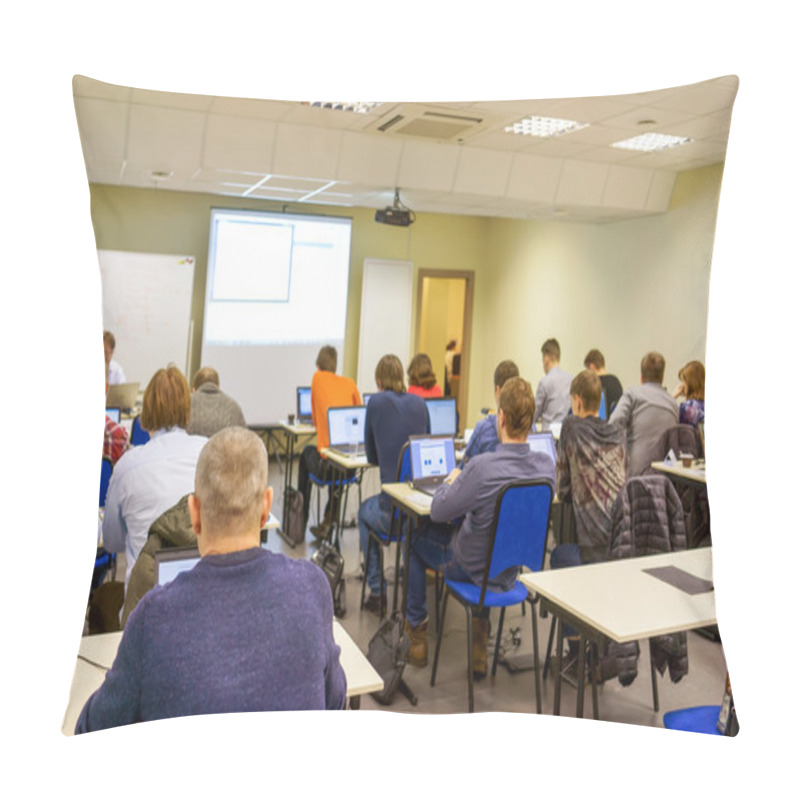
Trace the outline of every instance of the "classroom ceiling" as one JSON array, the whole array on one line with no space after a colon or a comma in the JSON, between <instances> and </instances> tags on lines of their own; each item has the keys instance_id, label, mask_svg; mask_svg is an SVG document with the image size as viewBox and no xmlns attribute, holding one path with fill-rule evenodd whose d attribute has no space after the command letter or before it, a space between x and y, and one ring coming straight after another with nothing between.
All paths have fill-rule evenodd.
<instances>
[{"instance_id":1,"label":"classroom ceiling","mask_svg":"<svg viewBox=\"0 0 800 800\"><path fill-rule=\"evenodd\" d=\"M513 218L604 222L661 213L667 210L676 176L681 171L724 162L738 78L730 75L691 85L628 95L559 99L442 103L381 102L365 113L312 105L314 98L296 102L180 94L117 86L76 75L73 84L76 114L89 182L272 200L296 210L295 204L380 208L391 205L398 187L401 203L414 211ZM507 133L504 128L532 115L577 121L585 127L549 138ZM691 138L690 143L659 152L643 153L610 146L617 141L652 132Z\"/></svg>"}]
</instances>

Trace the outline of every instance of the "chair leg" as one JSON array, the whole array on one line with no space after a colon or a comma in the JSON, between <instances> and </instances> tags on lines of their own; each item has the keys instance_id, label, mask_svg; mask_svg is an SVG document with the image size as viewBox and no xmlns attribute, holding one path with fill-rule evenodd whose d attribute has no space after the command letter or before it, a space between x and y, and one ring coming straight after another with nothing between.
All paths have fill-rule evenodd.
<instances>
[{"instance_id":1,"label":"chair leg","mask_svg":"<svg viewBox=\"0 0 800 800\"><path fill-rule=\"evenodd\" d=\"M500 615L494 655L491 673L492 677L495 677L499 650L504 621L505 607L500 607Z\"/></svg>"},{"instance_id":2,"label":"chair leg","mask_svg":"<svg viewBox=\"0 0 800 800\"><path fill-rule=\"evenodd\" d=\"M542 679L546 680L549 669L552 649L556 625L556 620L555 616L551 616L551 624L549 633L545 659L542 674Z\"/></svg>"},{"instance_id":3,"label":"chair leg","mask_svg":"<svg viewBox=\"0 0 800 800\"><path fill-rule=\"evenodd\" d=\"M651 645L650 660L651 680L652 684L653 704L654 712L659 712L659 704L657 684L657 671L655 667L652 655L652 647Z\"/></svg>"},{"instance_id":4,"label":"chair leg","mask_svg":"<svg viewBox=\"0 0 800 800\"><path fill-rule=\"evenodd\" d=\"M536 609L533 607L536 600L528 600L531 604L532 629L533 639L534 672L535 680L536 704L536 710L538 714L542 714L541 689L541 681L539 673L539 654L538 633Z\"/></svg>"},{"instance_id":5,"label":"chair leg","mask_svg":"<svg viewBox=\"0 0 800 800\"><path fill-rule=\"evenodd\" d=\"M474 713L473 665L472 642L472 610L470 604L465 604L466 615L467 619L467 644L468 666L467 674L468 676L468 709L469 713Z\"/></svg>"},{"instance_id":6,"label":"chair leg","mask_svg":"<svg viewBox=\"0 0 800 800\"><path fill-rule=\"evenodd\" d=\"M446 586L443 594L440 623L437 633L437 640L432 668L430 685L434 687L438 663L441 643L448 596L449 592Z\"/></svg>"},{"instance_id":7,"label":"chair leg","mask_svg":"<svg viewBox=\"0 0 800 800\"><path fill-rule=\"evenodd\" d=\"M557 642L558 642L556 654L556 684L554 692L554 716L560 716L560 702L563 661L563 641L564 635L562 622L559 618L557 625Z\"/></svg>"},{"instance_id":8,"label":"chair leg","mask_svg":"<svg viewBox=\"0 0 800 800\"><path fill-rule=\"evenodd\" d=\"M367 581L369 558L372 545L372 537L368 535L367 542L367 547L365 555L364 572L362 583L361 599L360 608L363 609L365 601L365 596Z\"/></svg>"}]
</instances>

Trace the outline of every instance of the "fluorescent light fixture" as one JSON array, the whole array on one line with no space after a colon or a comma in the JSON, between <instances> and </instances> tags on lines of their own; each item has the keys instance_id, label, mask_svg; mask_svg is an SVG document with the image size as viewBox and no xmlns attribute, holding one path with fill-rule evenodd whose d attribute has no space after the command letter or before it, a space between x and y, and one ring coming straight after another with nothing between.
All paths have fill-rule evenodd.
<instances>
[{"instance_id":1,"label":"fluorescent light fixture","mask_svg":"<svg viewBox=\"0 0 800 800\"><path fill-rule=\"evenodd\" d=\"M313 107L345 111L357 113L367 113L382 104L379 102L349 101L347 102L337 101L313 101L307 104Z\"/></svg>"},{"instance_id":2,"label":"fluorescent light fixture","mask_svg":"<svg viewBox=\"0 0 800 800\"><path fill-rule=\"evenodd\" d=\"M653 152L665 150L691 142L691 138L674 136L657 133L647 133L614 143L610 146L622 149L626 149L645 152Z\"/></svg>"},{"instance_id":3,"label":"fluorescent light fixture","mask_svg":"<svg viewBox=\"0 0 800 800\"><path fill-rule=\"evenodd\" d=\"M504 132L547 138L558 136L562 134L576 131L588 127L588 123L581 123L576 121L545 117L531 116L504 128Z\"/></svg>"}]
</instances>

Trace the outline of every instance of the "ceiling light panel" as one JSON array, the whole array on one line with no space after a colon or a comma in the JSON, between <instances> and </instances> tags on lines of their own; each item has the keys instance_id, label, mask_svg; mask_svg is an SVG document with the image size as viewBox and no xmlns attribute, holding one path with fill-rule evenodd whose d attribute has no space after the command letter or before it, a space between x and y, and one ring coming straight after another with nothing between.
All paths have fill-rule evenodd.
<instances>
[{"instance_id":1,"label":"ceiling light panel","mask_svg":"<svg viewBox=\"0 0 800 800\"><path fill-rule=\"evenodd\" d=\"M314 101L305 104L313 107L344 111L365 114L370 112L374 109L382 104L381 102L357 101L349 101L345 102L339 101Z\"/></svg>"},{"instance_id":2,"label":"ceiling light panel","mask_svg":"<svg viewBox=\"0 0 800 800\"><path fill-rule=\"evenodd\" d=\"M523 119L512 125L504 128L505 132L533 136L543 138L549 138L576 131L588 127L588 123L582 123L577 121L546 117L533 116Z\"/></svg>"},{"instance_id":3,"label":"ceiling light panel","mask_svg":"<svg viewBox=\"0 0 800 800\"><path fill-rule=\"evenodd\" d=\"M646 133L621 141L615 142L610 146L618 148L632 150L642 152L657 152L666 150L692 142L693 140L687 137L682 137L656 133Z\"/></svg>"}]
</instances>

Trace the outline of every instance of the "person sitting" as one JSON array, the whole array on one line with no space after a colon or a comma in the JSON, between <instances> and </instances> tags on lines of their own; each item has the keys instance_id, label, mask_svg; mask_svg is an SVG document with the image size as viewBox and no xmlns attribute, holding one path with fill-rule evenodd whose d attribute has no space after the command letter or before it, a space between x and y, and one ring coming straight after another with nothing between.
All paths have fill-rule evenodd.
<instances>
[{"instance_id":1,"label":"person sitting","mask_svg":"<svg viewBox=\"0 0 800 800\"><path fill-rule=\"evenodd\" d=\"M426 354L421 353L414 356L408 367L408 393L425 398L438 398L443 396L442 388L438 384L430 359Z\"/></svg>"},{"instance_id":2,"label":"person sitting","mask_svg":"<svg viewBox=\"0 0 800 800\"><path fill-rule=\"evenodd\" d=\"M308 522L311 485L309 473L323 478L326 466L326 459L320 452L329 446L327 411L329 407L346 406L356 406L361 404L360 394L353 380L348 377L336 374L338 356L335 347L327 345L320 349L316 362L317 370L312 377L311 392L312 422L316 429L316 445L311 444L305 447L301 455L298 472L298 490L303 495L304 511L304 529ZM338 515L338 505L334 491L330 489L326 505L324 520L312 529L312 533L319 539L326 538L334 521ZM353 472L348 470L347 477L352 477Z\"/></svg>"},{"instance_id":3,"label":"person sitting","mask_svg":"<svg viewBox=\"0 0 800 800\"><path fill-rule=\"evenodd\" d=\"M113 359L116 343L114 335L109 331L104 331L103 336L104 354L107 372L107 382L112 385L121 384L126 382L126 378L123 370L119 363Z\"/></svg>"},{"instance_id":4,"label":"person sitting","mask_svg":"<svg viewBox=\"0 0 800 800\"><path fill-rule=\"evenodd\" d=\"M555 496L555 470L552 460L544 453L531 450L527 442L535 412L534 396L530 384L519 376L506 381L500 392L497 417L499 443L494 452L482 454L469 462L462 470L456 467L437 489L431 503L430 518L433 523L446 523L463 516L463 520L444 550L440 541L423 536L417 537L411 549L406 623L411 641L409 662L422 666L427 660L427 619L425 566L432 563L445 564L445 578L457 581L470 581L479 586L483 578L498 494L507 485L518 480L542 480L549 483ZM479 679L486 674L489 625L489 607L472 617L473 675ZM512 588L519 572L519 568L507 570L489 583L489 590L506 591Z\"/></svg>"},{"instance_id":5,"label":"person sitting","mask_svg":"<svg viewBox=\"0 0 800 800\"><path fill-rule=\"evenodd\" d=\"M695 427L704 423L704 401L705 369L703 364L699 361L693 360L682 367L678 374L680 383L673 394L676 400L682 396L686 399L679 405L679 423L691 425Z\"/></svg>"},{"instance_id":6,"label":"person sitting","mask_svg":"<svg viewBox=\"0 0 800 800\"><path fill-rule=\"evenodd\" d=\"M620 427L601 420L598 415L601 400L602 386L600 378L594 371L582 370L572 381L570 391L572 414L564 420L558 442L557 483L559 501L572 504L577 543L559 543L553 550L550 563L553 568L605 561L610 547L612 527L611 510L625 481L625 433Z\"/></svg>"},{"instance_id":7,"label":"person sitting","mask_svg":"<svg viewBox=\"0 0 800 800\"><path fill-rule=\"evenodd\" d=\"M109 484L102 527L103 545L108 552L125 552L126 564L125 584L127 588L131 571L146 540L150 526L158 517L192 489L197 459L207 437L189 435L186 430L190 411L190 391L185 378L176 366L156 371L145 390L140 419L143 427L151 434L147 444L128 450L115 465Z\"/></svg>"},{"instance_id":8,"label":"person sitting","mask_svg":"<svg viewBox=\"0 0 800 800\"><path fill-rule=\"evenodd\" d=\"M542 430L549 430L553 423L561 423L570 411L570 401L569 392L572 376L560 367L560 345L556 339L552 338L545 341L541 349L543 366L545 374L538 383L535 400L536 406L536 416L534 423L541 421Z\"/></svg>"},{"instance_id":9,"label":"person sitting","mask_svg":"<svg viewBox=\"0 0 800 800\"><path fill-rule=\"evenodd\" d=\"M602 385L602 389L605 393L607 414L610 416L623 393L623 388L617 376L606 372L605 361L603 354L598 349L591 349L584 359L584 367L598 375Z\"/></svg>"},{"instance_id":10,"label":"person sitting","mask_svg":"<svg viewBox=\"0 0 800 800\"><path fill-rule=\"evenodd\" d=\"M494 452L498 445L497 420L495 414L491 413L476 424L465 450L462 462L463 467L473 456L486 452ZM495 407L499 404L500 391L508 379L519 376L518 366L512 360L504 360L497 365L494 372L493 383L494 387Z\"/></svg>"},{"instance_id":11,"label":"person sitting","mask_svg":"<svg viewBox=\"0 0 800 800\"><path fill-rule=\"evenodd\" d=\"M667 429L678 424L679 416L677 402L662 385L665 367L665 358L659 353L651 351L643 357L640 368L641 384L626 389L609 419L609 423L621 426L627 435L627 478L642 475L649 467L652 461L660 457L657 453L658 440Z\"/></svg>"},{"instance_id":12,"label":"person sitting","mask_svg":"<svg viewBox=\"0 0 800 800\"><path fill-rule=\"evenodd\" d=\"M76 723L76 734L139 722L201 714L283 710L319 710L344 708L347 681L339 660L340 649L333 639L333 604L329 583L322 570L311 562L270 552L260 546L260 529L268 518L274 493L268 485L268 457L263 443L255 433L239 427L228 427L208 440L198 458L193 492L187 500L201 560L194 568L179 574L169 584L149 590L128 618L115 661L100 688L88 699Z\"/></svg>"},{"instance_id":13,"label":"person sitting","mask_svg":"<svg viewBox=\"0 0 800 800\"><path fill-rule=\"evenodd\" d=\"M219 376L213 367L203 367L195 374L192 385L191 405L189 423L187 427L187 433L209 437L226 427L233 426L246 427L245 419L240 406L236 401L221 391Z\"/></svg>"},{"instance_id":14,"label":"person sitting","mask_svg":"<svg viewBox=\"0 0 800 800\"><path fill-rule=\"evenodd\" d=\"M102 457L110 460L113 467L129 447L129 438L127 430L122 426L115 422L106 413L105 418L104 439L102 453ZM107 394L109 388L108 375L108 365L106 362L106 381L105 385Z\"/></svg>"},{"instance_id":15,"label":"person sitting","mask_svg":"<svg viewBox=\"0 0 800 800\"><path fill-rule=\"evenodd\" d=\"M430 428L428 413L424 400L407 392L404 384L402 362L394 355L384 355L376 366L375 379L378 392L371 397L367 407L365 423L365 450L369 463L378 465L381 484L396 482L400 452L410 436L428 433ZM391 504L388 497L382 492L365 500L359 508L358 518L361 558L366 557L370 530L388 537L391 519ZM374 545L370 551L370 559L365 568L370 594L364 603L367 611L380 613L385 592L381 582L379 552Z\"/></svg>"}]
</instances>

